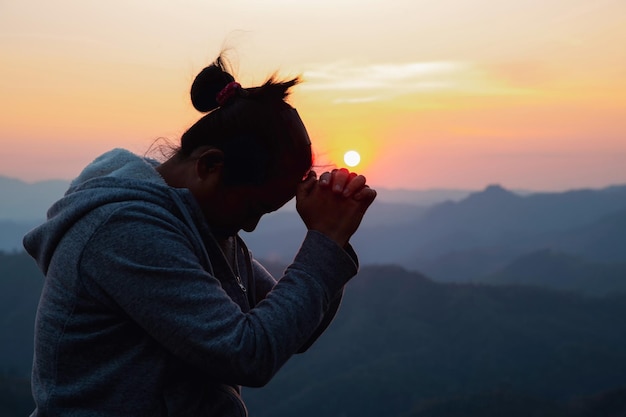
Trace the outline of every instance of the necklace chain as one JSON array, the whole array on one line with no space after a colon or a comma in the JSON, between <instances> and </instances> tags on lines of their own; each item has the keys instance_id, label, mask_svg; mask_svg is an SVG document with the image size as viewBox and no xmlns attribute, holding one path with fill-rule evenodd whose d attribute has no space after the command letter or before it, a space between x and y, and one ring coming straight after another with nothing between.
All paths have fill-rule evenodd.
<instances>
[{"instance_id":1,"label":"necklace chain","mask_svg":"<svg viewBox=\"0 0 626 417\"><path fill-rule=\"evenodd\" d=\"M238 263L238 255L237 257L238 247L236 239L237 238L231 237L220 242L220 246L222 250L222 253L238 285L244 294L247 290L243 283L241 279L240 274Z\"/></svg>"}]
</instances>

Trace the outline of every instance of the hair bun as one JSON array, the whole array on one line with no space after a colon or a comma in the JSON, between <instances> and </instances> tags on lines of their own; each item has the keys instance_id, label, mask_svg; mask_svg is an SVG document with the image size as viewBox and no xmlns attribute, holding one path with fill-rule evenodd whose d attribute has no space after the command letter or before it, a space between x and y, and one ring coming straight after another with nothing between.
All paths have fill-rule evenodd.
<instances>
[{"instance_id":1,"label":"hair bun","mask_svg":"<svg viewBox=\"0 0 626 417\"><path fill-rule=\"evenodd\" d=\"M217 108L219 104L216 99L217 95L223 90L225 86L234 81L234 77L224 70L221 62L219 59L217 62L203 69L195 78L191 87L191 100L194 107L201 112L207 112Z\"/></svg>"}]
</instances>

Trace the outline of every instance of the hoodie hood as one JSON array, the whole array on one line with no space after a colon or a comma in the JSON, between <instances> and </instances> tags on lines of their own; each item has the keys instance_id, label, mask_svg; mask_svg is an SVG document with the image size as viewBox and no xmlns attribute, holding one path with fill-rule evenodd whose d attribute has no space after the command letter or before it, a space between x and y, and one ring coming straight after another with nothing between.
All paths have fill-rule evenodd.
<instances>
[{"instance_id":1,"label":"hoodie hood","mask_svg":"<svg viewBox=\"0 0 626 417\"><path fill-rule=\"evenodd\" d=\"M46 273L52 256L58 244L65 234L76 222L95 209L107 204L125 201L139 200L160 205L171 205L173 199L175 204L182 204L181 197L186 199L188 204L193 198L187 190L178 190L183 196L167 185L155 168L160 163L155 160L138 156L124 149L114 149L102 155L89 164L71 184L64 196L49 208L47 215L47 221L28 233L23 240L24 249L36 260L42 272Z\"/></svg>"}]
</instances>

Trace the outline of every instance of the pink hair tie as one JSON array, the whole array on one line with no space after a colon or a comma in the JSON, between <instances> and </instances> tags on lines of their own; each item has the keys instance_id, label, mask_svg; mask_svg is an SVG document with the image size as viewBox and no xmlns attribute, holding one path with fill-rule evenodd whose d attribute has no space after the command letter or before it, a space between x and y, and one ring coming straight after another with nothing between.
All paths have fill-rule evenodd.
<instances>
[{"instance_id":1,"label":"pink hair tie","mask_svg":"<svg viewBox=\"0 0 626 417\"><path fill-rule=\"evenodd\" d=\"M242 87L237 81L232 81L225 86L216 96L216 101L220 107L228 102L233 96L237 94L237 91Z\"/></svg>"}]
</instances>

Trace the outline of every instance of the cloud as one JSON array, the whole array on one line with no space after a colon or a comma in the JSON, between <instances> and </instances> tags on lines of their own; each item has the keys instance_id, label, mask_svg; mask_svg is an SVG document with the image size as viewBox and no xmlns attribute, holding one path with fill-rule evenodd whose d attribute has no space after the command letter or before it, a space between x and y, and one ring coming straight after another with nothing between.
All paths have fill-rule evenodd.
<instances>
[{"instance_id":1,"label":"cloud","mask_svg":"<svg viewBox=\"0 0 626 417\"><path fill-rule=\"evenodd\" d=\"M457 61L428 61L397 64L376 64L361 66L353 65L345 62L315 66L303 73L305 81L301 88L313 91L323 91L335 93L334 103L365 103L388 100L404 95L424 93L440 93L447 92L486 95L515 95L532 93L531 89L515 80L506 79L494 72L493 68L481 67L469 62ZM520 67L520 72L528 73L528 65Z\"/></svg>"},{"instance_id":2,"label":"cloud","mask_svg":"<svg viewBox=\"0 0 626 417\"><path fill-rule=\"evenodd\" d=\"M346 98L340 98L336 99L333 101L335 104L339 104L344 103L350 104L369 103L379 101L383 99L379 96L370 96L368 97Z\"/></svg>"},{"instance_id":3,"label":"cloud","mask_svg":"<svg viewBox=\"0 0 626 417\"><path fill-rule=\"evenodd\" d=\"M306 82L302 87L309 90L341 92L342 97L337 98L334 102L343 103L355 103L376 101L388 99L399 95L420 92L429 92L454 88L462 74L471 70L471 65L463 62L445 61L430 61L398 64L377 64L362 66L357 66L346 63L338 63L318 66L304 72L303 76Z\"/></svg>"}]
</instances>

